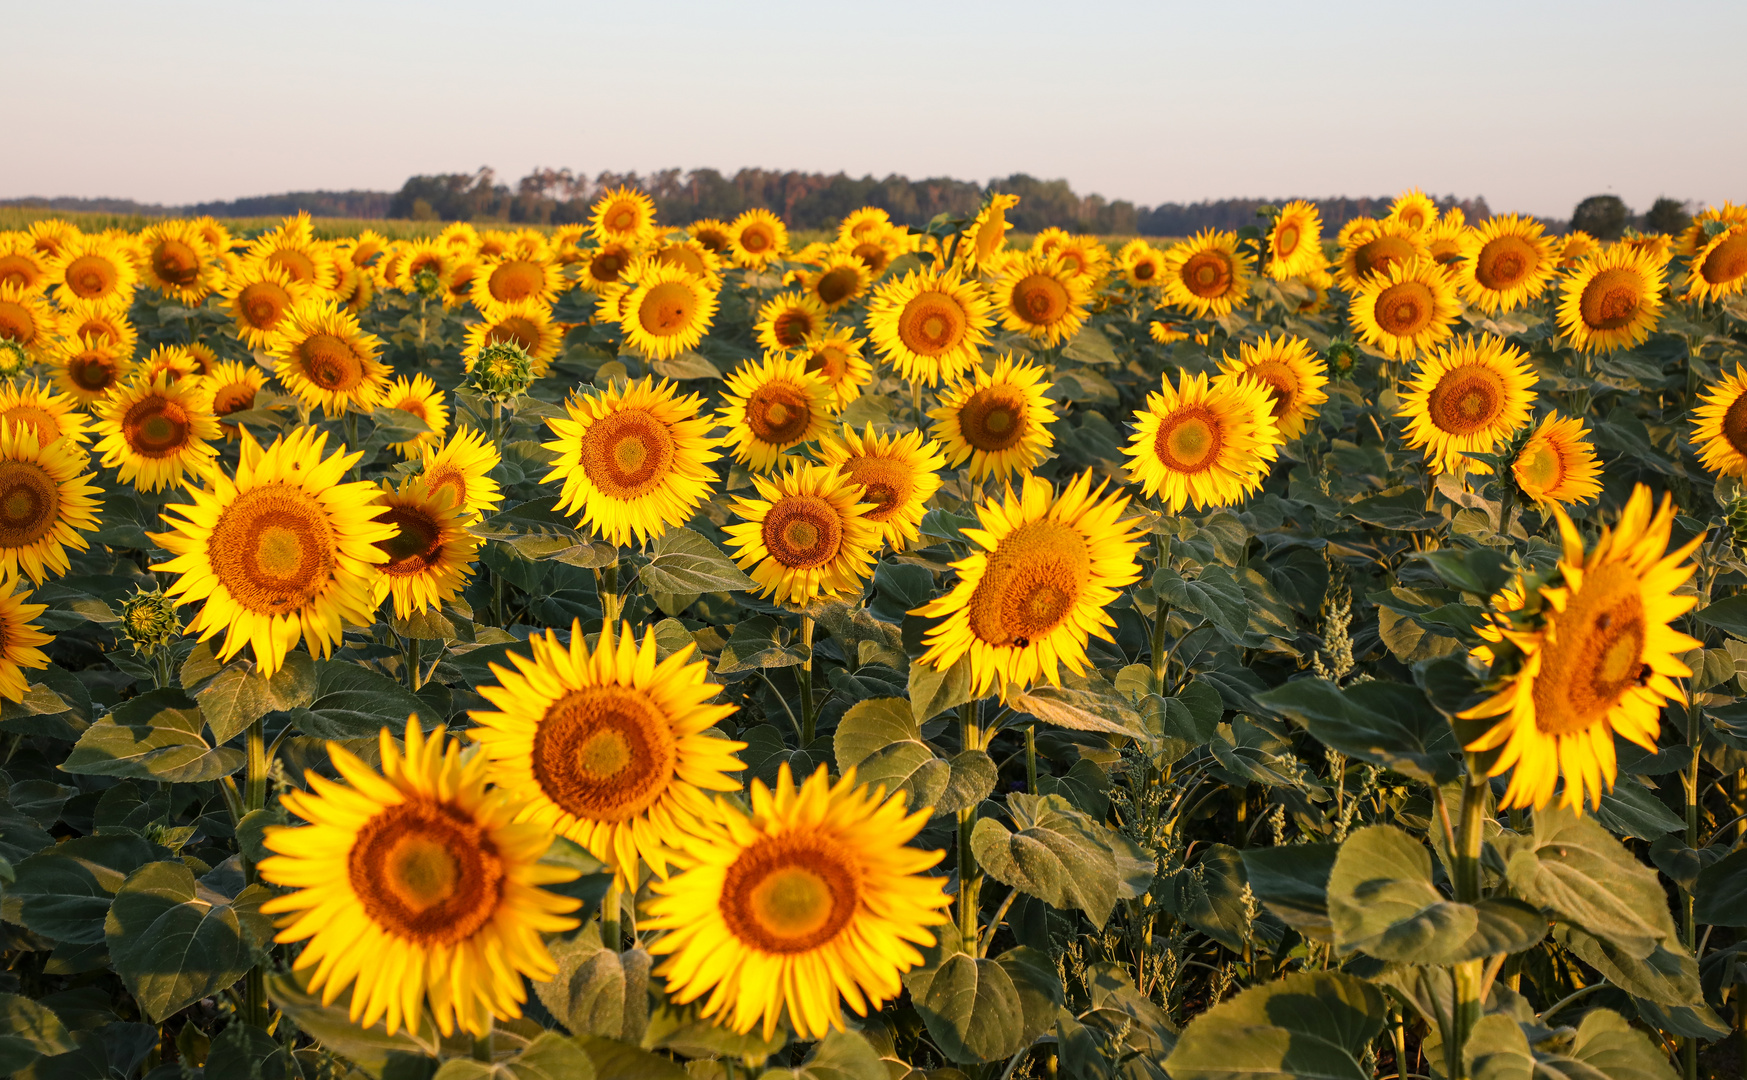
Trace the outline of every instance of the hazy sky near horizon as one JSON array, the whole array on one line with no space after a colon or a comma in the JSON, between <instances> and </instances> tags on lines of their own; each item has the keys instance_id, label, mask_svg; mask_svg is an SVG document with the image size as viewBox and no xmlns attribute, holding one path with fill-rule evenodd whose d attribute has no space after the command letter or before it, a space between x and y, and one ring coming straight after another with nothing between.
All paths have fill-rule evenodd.
<instances>
[{"instance_id":1,"label":"hazy sky near horizon","mask_svg":"<svg viewBox=\"0 0 1747 1080\"><path fill-rule=\"evenodd\" d=\"M985 179L1023 172L1142 205L1241 196L1379 195L1417 185L1436 195L1484 196L1493 208L1564 217L1580 197L1609 191L1640 211L1661 194L1705 202L1747 198L1747 77L1730 47L1747 36L1747 4L1740 0L1412 3L1393 2L1001 3L598 2L465 3L304 0L296 4L178 0L65 4L0 0L0 23L15 46L6 59L12 153L0 165L0 196L111 196L174 204L310 189L397 189L409 175L493 167L504 181L543 165L584 172L739 167Z\"/></svg>"}]
</instances>

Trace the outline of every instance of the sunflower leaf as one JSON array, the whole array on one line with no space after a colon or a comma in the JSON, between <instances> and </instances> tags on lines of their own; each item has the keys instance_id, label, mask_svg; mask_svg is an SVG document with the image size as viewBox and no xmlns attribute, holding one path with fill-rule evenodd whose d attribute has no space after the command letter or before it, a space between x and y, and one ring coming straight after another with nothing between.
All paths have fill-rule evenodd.
<instances>
[{"instance_id":1,"label":"sunflower leaf","mask_svg":"<svg viewBox=\"0 0 1747 1080\"><path fill-rule=\"evenodd\" d=\"M1087 816L1059 795L1035 796L1017 793L1008 796L1007 807L1016 828L1010 829L991 817L979 820L972 831L972 849L982 867L994 878L1059 908L1079 908L1101 929L1119 898L1141 894L1153 877L1154 864L1133 841Z\"/></svg>"},{"instance_id":2,"label":"sunflower leaf","mask_svg":"<svg viewBox=\"0 0 1747 1080\"><path fill-rule=\"evenodd\" d=\"M71 1052L77 1046L75 1039L55 1012L31 998L9 993L0 993L0 1073L13 1074L40 1058Z\"/></svg>"},{"instance_id":3,"label":"sunflower leaf","mask_svg":"<svg viewBox=\"0 0 1747 1080\"><path fill-rule=\"evenodd\" d=\"M1251 988L1205 1012L1185 1027L1165 1065L1175 1080L1370 1080L1374 1071L1361 1061L1372 1041L1382 1030L1386 1009L1382 993L1370 983L1348 975L1329 972L1295 974Z\"/></svg>"},{"instance_id":4,"label":"sunflower leaf","mask_svg":"<svg viewBox=\"0 0 1747 1080\"><path fill-rule=\"evenodd\" d=\"M649 593L677 594L753 590L757 585L710 540L691 529L679 528L670 531L648 545L649 561L638 572L638 579Z\"/></svg>"},{"instance_id":5,"label":"sunflower leaf","mask_svg":"<svg viewBox=\"0 0 1747 1080\"><path fill-rule=\"evenodd\" d=\"M206 723L197 704L177 687L149 691L117 706L110 714L87 728L61 767L65 772L184 783L208 781L234 773L245 764L242 750L209 745L202 733Z\"/></svg>"},{"instance_id":6,"label":"sunflower leaf","mask_svg":"<svg viewBox=\"0 0 1747 1080\"><path fill-rule=\"evenodd\" d=\"M1531 836L1514 838L1503 844L1507 878L1514 893L1530 903L1577 926L1635 958L1649 957L1661 943L1677 937L1665 893L1655 870L1639 862L1628 849L1591 818L1570 811L1550 807L1536 812Z\"/></svg>"},{"instance_id":7,"label":"sunflower leaf","mask_svg":"<svg viewBox=\"0 0 1747 1080\"><path fill-rule=\"evenodd\" d=\"M1255 696L1258 703L1303 725L1316 739L1339 752L1395 770L1404 775L1435 783L1445 783L1458 775L1458 746L1449 725L1416 686L1376 681L1343 688L1323 678L1303 678Z\"/></svg>"},{"instance_id":8,"label":"sunflower leaf","mask_svg":"<svg viewBox=\"0 0 1747 1080\"><path fill-rule=\"evenodd\" d=\"M1676 1074L1661 1051L1643 1033L1633 1029L1616 1013L1602 1007L1587 1012L1569 1043L1540 1039L1545 1029L1521 1024L1506 1013L1492 1013L1479 1019L1462 1050L1472 1080L1528 1080L1539 1076L1568 1077L1597 1076L1612 1080L1674 1080ZM1531 1046L1530 1031L1536 1034L1538 1041Z\"/></svg>"}]
</instances>

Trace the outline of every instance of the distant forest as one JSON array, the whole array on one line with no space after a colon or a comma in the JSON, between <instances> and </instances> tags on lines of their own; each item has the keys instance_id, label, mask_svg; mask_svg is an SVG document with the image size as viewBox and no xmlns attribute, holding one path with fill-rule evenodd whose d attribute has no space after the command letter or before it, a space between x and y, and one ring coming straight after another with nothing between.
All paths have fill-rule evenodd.
<instances>
[{"instance_id":1,"label":"distant forest","mask_svg":"<svg viewBox=\"0 0 1747 1080\"><path fill-rule=\"evenodd\" d=\"M567 169L539 169L512 184L500 182L493 170L481 167L477 172L413 176L397 191L298 192L178 206L145 204L123 199L11 199L0 204L69 211L93 211L124 214L235 217L279 216L304 211L322 217L494 221L552 226L586 220L590 204L602 189L628 184L654 198L662 221L681 225L701 217L729 218L750 208L772 209L794 229L828 229L852 210L867 205L879 206L901 223L919 228L940 213L971 215L990 192L1018 193L1022 201L1008 216L1015 228L1028 233L1052 227L1104 235L1186 236L1205 228L1232 229L1254 223L1256 208L1288 199L1239 198L1147 206L1076 193L1066 180L1042 180L1020 173L984 184L947 178L910 179L896 174L882 178L745 168L729 176L713 169L665 170L651 174L601 172L593 178ZM1394 197L1314 198L1331 233L1353 217L1384 214ZM1461 206L1471 222L1491 215L1484 199L1438 198L1441 207Z\"/></svg>"}]
</instances>

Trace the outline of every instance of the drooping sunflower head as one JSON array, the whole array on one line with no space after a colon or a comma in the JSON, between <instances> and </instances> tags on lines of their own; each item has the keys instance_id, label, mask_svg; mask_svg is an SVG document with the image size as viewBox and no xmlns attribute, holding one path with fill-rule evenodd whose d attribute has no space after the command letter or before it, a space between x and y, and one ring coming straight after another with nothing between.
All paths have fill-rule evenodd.
<instances>
[{"instance_id":1,"label":"drooping sunflower head","mask_svg":"<svg viewBox=\"0 0 1747 1080\"><path fill-rule=\"evenodd\" d=\"M717 256L727 258L732 258L732 235L728 224L718 219L708 218L695 221L688 226L686 231L691 237Z\"/></svg>"},{"instance_id":2,"label":"drooping sunflower head","mask_svg":"<svg viewBox=\"0 0 1747 1080\"><path fill-rule=\"evenodd\" d=\"M1489 466L1469 460L1465 455L1493 453L1529 422L1538 378L1520 349L1493 335L1459 337L1425 357L1401 395L1400 415L1408 420L1408 446L1423 449L1432 472L1441 473L1464 467L1472 473L1489 473Z\"/></svg>"},{"instance_id":3,"label":"drooping sunflower head","mask_svg":"<svg viewBox=\"0 0 1747 1080\"><path fill-rule=\"evenodd\" d=\"M22 384L14 381L0 382L0 424L26 428L34 432L40 446L49 446L64 438L79 446L89 441L89 421L78 409L80 402L74 397L32 379Z\"/></svg>"},{"instance_id":4,"label":"drooping sunflower head","mask_svg":"<svg viewBox=\"0 0 1747 1080\"><path fill-rule=\"evenodd\" d=\"M381 339L362 330L357 316L330 299L310 298L299 303L281 320L267 344L276 360L275 376L288 391L330 416L339 416L350 410L367 413L376 406L389 381L390 369L380 361Z\"/></svg>"},{"instance_id":5,"label":"drooping sunflower head","mask_svg":"<svg viewBox=\"0 0 1747 1080\"><path fill-rule=\"evenodd\" d=\"M1225 356L1217 382L1223 383L1251 376L1266 385L1273 402L1272 413L1282 441L1298 437L1318 414L1318 407L1329 400L1323 388L1327 383L1326 364L1305 339L1283 333L1277 338L1265 334L1256 344L1241 343L1237 359Z\"/></svg>"},{"instance_id":6,"label":"drooping sunflower head","mask_svg":"<svg viewBox=\"0 0 1747 1080\"><path fill-rule=\"evenodd\" d=\"M446 488L433 492L421 477L407 477L397 486L386 480L382 481L378 522L392 526L398 531L389 538L378 541L376 545L387 557L374 581L373 606L392 595L395 618L406 619L417 613L436 610L459 594L469 580L480 542L467 528L470 515L453 501L452 492Z\"/></svg>"},{"instance_id":7,"label":"drooping sunflower head","mask_svg":"<svg viewBox=\"0 0 1747 1080\"><path fill-rule=\"evenodd\" d=\"M590 230L597 241L625 240L641 243L653 238L655 231L655 206L649 195L624 185L601 193L591 208Z\"/></svg>"},{"instance_id":8,"label":"drooping sunflower head","mask_svg":"<svg viewBox=\"0 0 1747 1080\"><path fill-rule=\"evenodd\" d=\"M1738 366L1733 372L1724 374L1721 381L1707 388L1693 412L1693 441L1698 447L1701 461L1705 468L1721 476L1747 477L1747 373Z\"/></svg>"},{"instance_id":9,"label":"drooping sunflower head","mask_svg":"<svg viewBox=\"0 0 1747 1080\"><path fill-rule=\"evenodd\" d=\"M1205 374L1182 372L1176 386L1164 375L1159 393L1149 394L1145 407L1135 413L1135 434L1123 452L1134 459L1128 470L1130 479L1141 484L1148 497L1161 497L1175 513L1192 501L1197 509L1235 504L1260 487L1277 455L1281 437L1273 415L1274 397L1269 384L1249 374L1210 382Z\"/></svg>"},{"instance_id":10,"label":"drooping sunflower head","mask_svg":"<svg viewBox=\"0 0 1747 1080\"><path fill-rule=\"evenodd\" d=\"M170 221L143 229L141 238L146 250L140 267L144 284L185 305L198 305L217 288L222 268L193 222Z\"/></svg>"},{"instance_id":11,"label":"drooping sunflower head","mask_svg":"<svg viewBox=\"0 0 1747 1080\"><path fill-rule=\"evenodd\" d=\"M827 308L809 293L791 291L778 294L760 308L756 325L758 343L768 351L777 352L799 348L808 339L819 334L825 329Z\"/></svg>"},{"instance_id":12,"label":"drooping sunflower head","mask_svg":"<svg viewBox=\"0 0 1747 1080\"><path fill-rule=\"evenodd\" d=\"M733 457L756 472L767 472L776 467L785 451L816 439L825 429L834 410L834 393L822 377L806 370L805 361L799 356L771 353L759 361L747 361L729 375L718 422L730 430L724 442L732 448Z\"/></svg>"},{"instance_id":13,"label":"drooping sunflower head","mask_svg":"<svg viewBox=\"0 0 1747 1080\"><path fill-rule=\"evenodd\" d=\"M1322 224L1319 211L1314 204L1301 200L1296 200L1286 204L1275 218L1267 236L1268 273L1274 280L1285 280L1322 269L1326 263L1321 246Z\"/></svg>"},{"instance_id":14,"label":"drooping sunflower head","mask_svg":"<svg viewBox=\"0 0 1747 1080\"><path fill-rule=\"evenodd\" d=\"M1049 428L1056 418L1046 395L1053 384L1043 381L1046 371L1036 364L1021 362L1008 353L997 360L991 369L975 368L969 378L949 385L942 394L940 405L927 413L935 421L929 432L946 450L954 467L967 462L970 479L980 482L987 477L1010 482L1014 474L1028 475L1055 440Z\"/></svg>"},{"instance_id":15,"label":"drooping sunflower head","mask_svg":"<svg viewBox=\"0 0 1747 1080\"><path fill-rule=\"evenodd\" d=\"M1386 220L1398 223L1416 232L1425 232L1436 224L1439 215L1436 202L1419 189L1415 188L1402 193L1393 203Z\"/></svg>"},{"instance_id":16,"label":"drooping sunflower head","mask_svg":"<svg viewBox=\"0 0 1747 1080\"><path fill-rule=\"evenodd\" d=\"M455 503L471 514L490 513L502 500L500 485L488 474L502 462L499 452L481 432L467 426L458 429L440 449L433 446L423 447L421 474L433 492L446 489Z\"/></svg>"},{"instance_id":17,"label":"drooping sunflower head","mask_svg":"<svg viewBox=\"0 0 1747 1080\"><path fill-rule=\"evenodd\" d=\"M29 678L23 673L28 670L42 670L49 666L49 657L38 647L54 641L53 635L44 632L33 622L47 610L48 604L29 604L30 590L18 591L18 581L0 581L0 697L13 702L21 702L29 690Z\"/></svg>"},{"instance_id":18,"label":"drooping sunflower head","mask_svg":"<svg viewBox=\"0 0 1747 1080\"><path fill-rule=\"evenodd\" d=\"M958 378L977 362L977 349L988 342L988 329L993 323L993 303L979 284L960 278L955 271L916 270L883 284L876 290L868 308L867 321L870 337L879 353L904 378L932 386Z\"/></svg>"},{"instance_id":19,"label":"drooping sunflower head","mask_svg":"<svg viewBox=\"0 0 1747 1080\"><path fill-rule=\"evenodd\" d=\"M1555 238L1545 235L1541 222L1511 214L1491 218L1462 235L1460 260L1454 263L1458 280L1469 301L1488 314L1510 311L1541 295L1552 281L1557 268L1559 246Z\"/></svg>"},{"instance_id":20,"label":"drooping sunflower head","mask_svg":"<svg viewBox=\"0 0 1747 1080\"><path fill-rule=\"evenodd\" d=\"M81 300L113 309L125 309L131 301L138 282L138 272L132 259L124 246L103 236L83 235L64 245L49 267L58 300Z\"/></svg>"},{"instance_id":21,"label":"drooping sunflower head","mask_svg":"<svg viewBox=\"0 0 1747 1080\"><path fill-rule=\"evenodd\" d=\"M266 382L266 373L254 365L225 361L215 365L207 377L212 396L212 410L227 441L238 437L240 430L239 423L225 423L224 418L234 413L251 410L256 407L258 397Z\"/></svg>"},{"instance_id":22,"label":"drooping sunflower head","mask_svg":"<svg viewBox=\"0 0 1747 1080\"><path fill-rule=\"evenodd\" d=\"M1650 254L1622 245L1614 245L1584 258L1561 284L1557 315L1560 328L1574 346L1585 352L1608 352L1642 343L1660 319L1666 275L1663 264Z\"/></svg>"},{"instance_id":23,"label":"drooping sunflower head","mask_svg":"<svg viewBox=\"0 0 1747 1080\"><path fill-rule=\"evenodd\" d=\"M1020 202L1020 196L1004 193L992 193L963 235L961 255L969 268L986 268L994 261L1005 246L1008 226L1005 213Z\"/></svg>"},{"instance_id":24,"label":"drooping sunflower head","mask_svg":"<svg viewBox=\"0 0 1747 1080\"><path fill-rule=\"evenodd\" d=\"M49 576L68 573L70 565L65 549L88 550L89 543L80 533L96 531L99 490L90 481L95 477L81 474L89 455L67 439L43 445L30 425L0 424L0 581L26 576L39 585Z\"/></svg>"},{"instance_id":25,"label":"drooping sunflower head","mask_svg":"<svg viewBox=\"0 0 1747 1080\"><path fill-rule=\"evenodd\" d=\"M52 283L48 256L36 249L29 234L24 232L0 232L0 287L10 286L29 293L43 293Z\"/></svg>"},{"instance_id":26,"label":"drooping sunflower head","mask_svg":"<svg viewBox=\"0 0 1747 1080\"><path fill-rule=\"evenodd\" d=\"M1558 269L1568 271L1577 267L1582 260L1591 254L1601 250L1601 244L1589 234L1581 230L1574 230L1565 235L1559 258Z\"/></svg>"},{"instance_id":27,"label":"drooping sunflower head","mask_svg":"<svg viewBox=\"0 0 1747 1080\"><path fill-rule=\"evenodd\" d=\"M1029 475L1018 493L1009 488L1003 500L990 499L976 508L981 528L964 530L974 549L967 558L953 564L959 580L950 592L916 609L913 614L943 618L925 634L926 651L919 661L943 671L968 654L974 695L980 696L995 688L1003 698L1041 678L1059 686L1061 665L1079 674L1088 662L1085 646L1093 635L1108 640L1115 620L1106 610L1124 587L1138 579L1140 568L1134 557L1142 540L1130 522L1123 520L1129 497L1119 494L1105 495L1106 484L1093 489L1090 471L1068 482L1058 494L1048 481Z\"/></svg>"},{"instance_id":28,"label":"drooping sunflower head","mask_svg":"<svg viewBox=\"0 0 1747 1080\"><path fill-rule=\"evenodd\" d=\"M57 345L51 357L55 385L81 405L89 407L102 399L132 376L135 365L121 345L94 334L63 338Z\"/></svg>"},{"instance_id":29,"label":"drooping sunflower head","mask_svg":"<svg viewBox=\"0 0 1747 1080\"><path fill-rule=\"evenodd\" d=\"M1493 720L1490 727L1467 744L1469 750L1495 753L1490 774L1513 774L1500 805L1541 808L1552 802L1562 775L1564 782L1560 805L1581 811L1585 803L1597 808L1616 778L1615 735L1655 752L1664 704L1686 700L1675 679L1692 675L1679 655L1702 644L1671 625L1698 603L1694 595L1676 595L1695 570L1685 560L1703 539L1702 535L1669 552L1675 512L1669 497L1655 510L1649 488L1639 484L1617 522L1586 552L1582 535L1560 505L1552 506L1563 540L1559 587L1539 586L1533 617L1494 615L1500 645L1488 646L1488 658L1500 654L1502 642L1514 647L1505 654L1515 669L1497 680L1493 697L1460 715L1468 720Z\"/></svg>"},{"instance_id":30,"label":"drooping sunflower head","mask_svg":"<svg viewBox=\"0 0 1747 1080\"><path fill-rule=\"evenodd\" d=\"M527 977L549 981L559 970L540 935L575 929L578 900L542 888L576 878L577 870L539 862L551 842L550 832L535 823L516 821L517 804L507 792L487 789L489 765L483 755L467 755L440 730L427 738L414 717L408 719L403 749L386 727L380 733L380 774L337 743L328 743L329 756L345 785L308 772L308 791L288 791L285 808L311 824L301 827L269 826L264 844L276 853L259 864L265 880L294 889L262 904L262 912L280 916L278 942L305 942L293 966L312 970L308 986L330 1004L351 984L350 1020L367 1028L385 1019L388 1033L418 1029L427 1010L445 1036L458 1028L478 1038L489 1034L494 1019L520 1016Z\"/></svg>"},{"instance_id":31,"label":"drooping sunflower head","mask_svg":"<svg viewBox=\"0 0 1747 1080\"><path fill-rule=\"evenodd\" d=\"M1171 304L1189 311L1199 317L1227 315L1247 298L1252 270L1251 258L1239 250L1236 233L1206 230L1189 240L1175 244L1166 252L1165 299Z\"/></svg>"},{"instance_id":32,"label":"drooping sunflower head","mask_svg":"<svg viewBox=\"0 0 1747 1080\"><path fill-rule=\"evenodd\" d=\"M1088 287L1086 278L1081 274L1071 271L1059 253L1049 256L1019 255L1005 262L990 287L1004 328L1024 333L1048 346L1054 346L1072 337L1079 331L1087 316Z\"/></svg>"},{"instance_id":33,"label":"drooping sunflower head","mask_svg":"<svg viewBox=\"0 0 1747 1080\"><path fill-rule=\"evenodd\" d=\"M737 265L759 270L774 261L779 261L789 248L789 240L786 224L771 211L761 208L744 211L728 226L729 244L728 253Z\"/></svg>"},{"instance_id":34,"label":"drooping sunflower head","mask_svg":"<svg viewBox=\"0 0 1747 1080\"><path fill-rule=\"evenodd\" d=\"M390 448L409 460L421 456L426 447L434 447L441 444L449 422L449 414L444 394L427 375L419 374L409 379L403 375L385 389L376 409L393 409L407 413L423 422L428 429L403 442L390 444Z\"/></svg>"},{"instance_id":35,"label":"drooping sunflower head","mask_svg":"<svg viewBox=\"0 0 1747 1080\"><path fill-rule=\"evenodd\" d=\"M845 331L828 325L823 333L806 340L795 352L803 361L804 370L821 378L831 391L836 408L840 409L857 399L873 379L872 366L862 354L862 340Z\"/></svg>"},{"instance_id":36,"label":"drooping sunflower head","mask_svg":"<svg viewBox=\"0 0 1747 1080\"><path fill-rule=\"evenodd\" d=\"M703 282L679 267L644 259L635 264L635 285L623 301L623 313L618 324L626 344L653 359L668 359L697 346L711 325L717 309L717 294Z\"/></svg>"},{"instance_id":37,"label":"drooping sunflower head","mask_svg":"<svg viewBox=\"0 0 1747 1080\"><path fill-rule=\"evenodd\" d=\"M253 260L241 263L229 276L221 292L235 324L238 335L252 350L266 348L272 335L286 319L292 309L313 295L310 287L291 278L282 268L263 261Z\"/></svg>"},{"instance_id":38,"label":"drooping sunflower head","mask_svg":"<svg viewBox=\"0 0 1747 1080\"><path fill-rule=\"evenodd\" d=\"M94 449L102 455L102 465L119 469L118 478L140 491L155 492L190 481L199 481L213 467L217 454L212 444L222 436L212 405L212 391L205 378L174 379L165 371L151 378L139 377L126 383L96 405L98 441Z\"/></svg>"},{"instance_id":39,"label":"drooping sunflower head","mask_svg":"<svg viewBox=\"0 0 1747 1080\"><path fill-rule=\"evenodd\" d=\"M1409 359L1449 338L1458 310L1455 286L1436 263L1422 257L1411 262L1392 264L1386 272L1373 273L1359 284L1349 306L1349 321L1363 341L1392 358Z\"/></svg>"},{"instance_id":40,"label":"drooping sunflower head","mask_svg":"<svg viewBox=\"0 0 1747 1080\"><path fill-rule=\"evenodd\" d=\"M1116 262L1125 281L1134 288L1145 288L1156 287L1162 282L1165 264L1164 254L1145 240L1137 238L1122 246L1117 255Z\"/></svg>"},{"instance_id":41,"label":"drooping sunflower head","mask_svg":"<svg viewBox=\"0 0 1747 1080\"><path fill-rule=\"evenodd\" d=\"M1463 256L1463 242L1470 231L1466 225L1465 214L1459 207L1452 207L1424 234L1428 257L1448 270L1456 270L1456 264Z\"/></svg>"},{"instance_id":42,"label":"drooping sunflower head","mask_svg":"<svg viewBox=\"0 0 1747 1080\"><path fill-rule=\"evenodd\" d=\"M510 304L492 305L490 313L480 321L467 326L463 350L464 370L471 372L480 352L491 345L506 343L516 345L527 353L532 361L534 378L543 378L557 356L562 340L561 328L554 322L550 308L542 301L532 299Z\"/></svg>"},{"instance_id":43,"label":"drooping sunflower head","mask_svg":"<svg viewBox=\"0 0 1747 1080\"><path fill-rule=\"evenodd\" d=\"M638 642L629 625L606 625L592 647L579 622L573 624L566 646L551 629L528 640L528 652L510 652L507 665L490 665L498 685L480 687L480 694L498 710L473 710L471 737L481 747L494 782L523 801L518 817L584 845L634 890L642 862L664 879L681 840L713 813L714 793L740 790L740 780L728 775L745 767L734 755L747 744L710 736L706 731L735 710L732 705L710 703L720 687L707 681L708 667L689 644L661 659L652 628Z\"/></svg>"},{"instance_id":44,"label":"drooping sunflower head","mask_svg":"<svg viewBox=\"0 0 1747 1080\"><path fill-rule=\"evenodd\" d=\"M650 948L666 958L657 970L681 1004L708 996L701 1011L741 1034L758 1029L770 1041L784 1016L802 1039L816 1040L843 1028L842 1004L864 1016L901 993L900 974L924 961L917 947L936 943L928 927L947 921L943 878L924 874L943 854L906 846L925 825L931 809L909 811L906 796L858 784L852 768L833 785L824 766L797 786L785 761L773 789L754 779L748 813L723 803L683 845L694 865L669 881L655 884L649 926L666 931Z\"/></svg>"},{"instance_id":45,"label":"drooping sunflower head","mask_svg":"<svg viewBox=\"0 0 1747 1080\"><path fill-rule=\"evenodd\" d=\"M1562 418L1556 413L1550 413L1524 443L1512 462L1512 475L1519 490L1538 505L1567 505L1592 499L1601 493L1601 469L1586 426L1579 418Z\"/></svg>"},{"instance_id":46,"label":"drooping sunflower head","mask_svg":"<svg viewBox=\"0 0 1747 1080\"><path fill-rule=\"evenodd\" d=\"M642 254L641 246L622 241L609 241L585 252L581 272L577 280L577 287L586 292L601 294L614 287L624 283L626 272Z\"/></svg>"},{"instance_id":47,"label":"drooping sunflower head","mask_svg":"<svg viewBox=\"0 0 1747 1080\"><path fill-rule=\"evenodd\" d=\"M1366 222L1363 227L1354 229L1357 219L1342 230L1343 254L1336 274L1338 283L1350 291L1360 288L1373 277L1389 274L1395 268L1410 265L1416 261L1429 258L1425 234L1395 221Z\"/></svg>"},{"instance_id":48,"label":"drooping sunflower head","mask_svg":"<svg viewBox=\"0 0 1747 1080\"><path fill-rule=\"evenodd\" d=\"M866 515L874 506L862 501L862 488L834 467L791 460L783 472L753 476L758 498L736 500L734 511L743 521L726 527L732 554L760 587L759 595L799 607L818 596L856 595L873 572L874 550L880 541L880 529Z\"/></svg>"},{"instance_id":49,"label":"drooping sunflower head","mask_svg":"<svg viewBox=\"0 0 1747 1080\"><path fill-rule=\"evenodd\" d=\"M566 405L567 418L546 421L557 439L544 445L559 456L545 480L563 483L558 509L581 515L593 533L618 546L639 545L687 522L712 492L719 441L708 434L714 420L702 414L699 395L680 395L675 383L648 378L573 397Z\"/></svg>"},{"instance_id":50,"label":"drooping sunflower head","mask_svg":"<svg viewBox=\"0 0 1747 1080\"><path fill-rule=\"evenodd\" d=\"M839 433L828 433L819 440L819 459L825 465L834 465L860 490L859 499L869 505L864 517L879 528L882 539L896 551L919 538L919 527L929 501L942 484L939 472L947 467L946 454L939 444L914 430L895 435L877 436L871 424L859 435L846 423Z\"/></svg>"},{"instance_id":51,"label":"drooping sunflower head","mask_svg":"<svg viewBox=\"0 0 1747 1080\"><path fill-rule=\"evenodd\" d=\"M1741 293L1747 286L1747 222L1726 228L1710 239L1692 256L1686 282L1686 298L1693 301L1718 300Z\"/></svg>"}]
</instances>

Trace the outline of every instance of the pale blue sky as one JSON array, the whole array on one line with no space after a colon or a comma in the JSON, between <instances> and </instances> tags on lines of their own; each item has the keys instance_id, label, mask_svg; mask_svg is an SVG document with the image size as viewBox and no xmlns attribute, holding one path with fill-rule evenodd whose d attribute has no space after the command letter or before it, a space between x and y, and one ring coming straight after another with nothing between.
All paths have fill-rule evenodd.
<instances>
[{"instance_id":1,"label":"pale blue sky","mask_svg":"<svg viewBox=\"0 0 1747 1080\"><path fill-rule=\"evenodd\" d=\"M1747 198L1747 76L1737 53L1747 31L1744 0L1534 2L1123 3L773 2L468 3L299 0L294 3L1 0L9 152L0 164L0 195L116 196L175 203L317 188L397 188L409 174L491 167L510 180L539 165L585 170L755 166L984 180L1021 171L1141 204L1234 196L1381 194L1417 184L1436 194L1484 195L1494 208L1565 217L1584 195L1614 191L1640 211L1659 194L1710 201Z\"/></svg>"}]
</instances>

